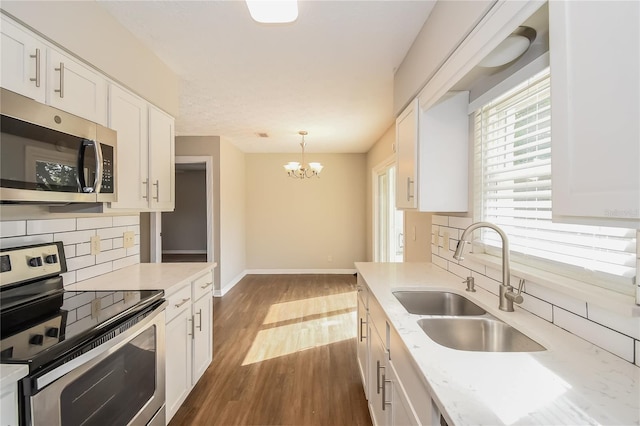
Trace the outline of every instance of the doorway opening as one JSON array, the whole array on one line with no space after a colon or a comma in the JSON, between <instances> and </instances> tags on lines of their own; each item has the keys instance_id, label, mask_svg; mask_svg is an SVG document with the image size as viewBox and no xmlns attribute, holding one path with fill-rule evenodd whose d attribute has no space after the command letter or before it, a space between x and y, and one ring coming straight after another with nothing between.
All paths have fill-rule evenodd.
<instances>
[{"instance_id":1,"label":"doorway opening","mask_svg":"<svg viewBox=\"0 0 640 426\"><path fill-rule=\"evenodd\" d=\"M404 216L403 211L396 209L396 165L394 159L390 159L374 169L373 174L374 204L374 261L379 262L402 262L404 258Z\"/></svg>"}]
</instances>

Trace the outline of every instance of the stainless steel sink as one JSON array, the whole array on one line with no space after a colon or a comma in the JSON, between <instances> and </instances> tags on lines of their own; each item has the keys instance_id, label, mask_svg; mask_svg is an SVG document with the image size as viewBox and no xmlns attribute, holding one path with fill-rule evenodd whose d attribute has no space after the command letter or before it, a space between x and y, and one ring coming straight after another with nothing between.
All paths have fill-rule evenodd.
<instances>
[{"instance_id":1,"label":"stainless steel sink","mask_svg":"<svg viewBox=\"0 0 640 426\"><path fill-rule=\"evenodd\" d=\"M448 318L439 317L419 319L418 323L428 336L438 344L454 349L469 351L496 352L533 352L546 350L544 347L509 325L499 320L487 317L467 318L454 317Z\"/></svg>"},{"instance_id":2,"label":"stainless steel sink","mask_svg":"<svg viewBox=\"0 0 640 426\"><path fill-rule=\"evenodd\" d=\"M421 315L434 315L457 316L484 315L486 311L474 303L464 297L454 293L439 291L394 291L393 294L407 310L409 313Z\"/></svg>"}]
</instances>

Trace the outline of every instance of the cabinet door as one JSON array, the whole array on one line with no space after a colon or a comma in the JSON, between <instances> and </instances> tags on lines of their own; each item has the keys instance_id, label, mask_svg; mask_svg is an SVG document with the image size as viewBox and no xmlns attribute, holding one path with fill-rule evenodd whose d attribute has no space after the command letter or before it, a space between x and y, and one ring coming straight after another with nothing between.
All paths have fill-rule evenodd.
<instances>
[{"instance_id":1,"label":"cabinet door","mask_svg":"<svg viewBox=\"0 0 640 426\"><path fill-rule=\"evenodd\" d=\"M107 96L107 82L100 74L66 55L49 48L48 54L47 77L47 103L55 107L106 126Z\"/></svg>"},{"instance_id":2,"label":"cabinet door","mask_svg":"<svg viewBox=\"0 0 640 426\"><path fill-rule=\"evenodd\" d=\"M391 402L392 402L390 410L391 414L391 424L405 426L421 424L411 405L406 391L396 372L393 362L389 362L386 370L386 378L390 381L389 385L391 388ZM430 397L424 403L430 403Z\"/></svg>"},{"instance_id":3,"label":"cabinet door","mask_svg":"<svg viewBox=\"0 0 640 426\"><path fill-rule=\"evenodd\" d=\"M418 110L419 112L418 100L416 99L408 106L396 120L396 146L397 168L396 199L396 208L401 209L412 209L417 207L417 182L418 172L417 168L418 150Z\"/></svg>"},{"instance_id":4,"label":"cabinet door","mask_svg":"<svg viewBox=\"0 0 640 426\"><path fill-rule=\"evenodd\" d=\"M576 222L581 218L601 218L591 223L637 227L640 223L640 119L640 27L638 23L640 16L640 2L597 2L564 1L549 2L552 127L552 204L554 219Z\"/></svg>"},{"instance_id":5,"label":"cabinet door","mask_svg":"<svg viewBox=\"0 0 640 426\"><path fill-rule=\"evenodd\" d=\"M165 380L166 386L166 418L168 423L188 395L191 389L192 351L192 342L193 322L190 309L185 309L171 321L166 325L166 352L165 356L166 364L166 376Z\"/></svg>"},{"instance_id":6,"label":"cabinet door","mask_svg":"<svg viewBox=\"0 0 640 426\"><path fill-rule=\"evenodd\" d=\"M1 21L2 25L0 29L1 33L0 51L1 61L0 86L43 103L45 103L45 83L46 47L34 37L3 16Z\"/></svg>"},{"instance_id":7,"label":"cabinet door","mask_svg":"<svg viewBox=\"0 0 640 426\"><path fill-rule=\"evenodd\" d=\"M387 402L390 398L389 389L386 382L386 372L385 372L388 356L382 339L379 335L375 328L369 319L368 335L370 340L370 354L369 399L369 409L372 419L373 425L385 425L390 424L389 417L390 410Z\"/></svg>"},{"instance_id":8,"label":"cabinet door","mask_svg":"<svg viewBox=\"0 0 640 426\"><path fill-rule=\"evenodd\" d=\"M195 385L211 363L213 350L213 334L212 326L213 300L211 294L207 294L198 300L193 306L194 335L193 344L193 370L192 385Z\"/></svg>"},{"instance_id":9,"label":"cabinet door","mask_svg":"<svg viewBox=\"0 0 640 426\"><path fill-rule=\"evenodd\" d=\"M174 211L175 160L174 149L174 119L155 107L149 106L149 175L151 192L150 209L157 211Z\"/></svg>"},{"instance_id":10,"label":"cabinet door","mask_svg":"<svg viewBox=\"0 0 640 426\"><path fill-rule=\"evenodd\" d=\"M360 295L360 289L357 299L358 324L357 337L357 361L364 388L365 396L368 400L367 374L368 370L368 346L367 323L367 312L366 307Z\"/></svg>"},{"instance_id":11,"label":"cabinet door","mask_svg":"<svg viewBox=\"0 0 640 426\"><path fill-rule=\"evenodd\" d=\"M112 84L109 88L109 127L117 131L117 192L118 202L111 203L111 207L117 208L148 209L149 184L148 177L148 123L147 102Z\"/></svg>"}]
</instances>

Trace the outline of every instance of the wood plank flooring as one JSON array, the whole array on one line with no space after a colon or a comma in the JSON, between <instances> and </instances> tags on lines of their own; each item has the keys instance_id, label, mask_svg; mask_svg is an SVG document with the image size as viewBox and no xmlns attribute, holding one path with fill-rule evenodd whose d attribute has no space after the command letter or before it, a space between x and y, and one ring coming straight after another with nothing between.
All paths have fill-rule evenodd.
<instances>
[{"instance_id":1,"label":"wood plank flooring","mask_svg":"<svg viewBox=\"0 0 640 426\"><path fill-rule=\"evenodd\" d=\"M171 421L170 426L195 425L372 425L356 362L356 278L351 275L248 275L223 297L214 299L214 360L182 406Z\"/></svg>"}]
</instances>

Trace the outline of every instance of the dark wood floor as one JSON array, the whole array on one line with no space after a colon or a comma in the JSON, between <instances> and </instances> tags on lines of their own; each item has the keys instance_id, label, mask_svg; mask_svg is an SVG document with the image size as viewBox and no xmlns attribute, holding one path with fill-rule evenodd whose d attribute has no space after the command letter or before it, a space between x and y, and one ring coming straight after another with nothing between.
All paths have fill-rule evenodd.
<instances>
[{"instance_id":1,"label":"dark wood floor","mask_svg":"<svg viewBox=\"0 0 640 426\"><path fill-rule=\"evenodd\" d=\"M191 425L370 425L371 423L356 362L356 306L355 277L348 275L248 275L223 297L214 299L214 360L171 422L170 426Z\"/></svg>"}]
</instances>

